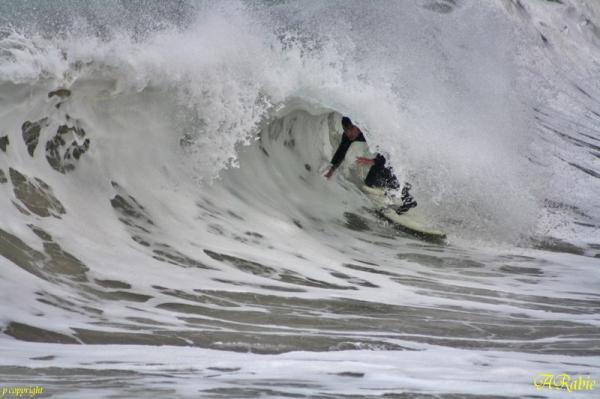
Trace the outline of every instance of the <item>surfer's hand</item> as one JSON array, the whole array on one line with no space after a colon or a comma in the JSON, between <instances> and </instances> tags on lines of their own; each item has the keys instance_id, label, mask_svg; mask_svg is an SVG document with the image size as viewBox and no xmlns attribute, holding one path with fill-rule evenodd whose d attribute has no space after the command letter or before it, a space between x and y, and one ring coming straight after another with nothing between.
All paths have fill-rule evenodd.
<instances>
[{"instance_id":1,"label":"surfer's hand","mask_svg":"<svg viewBox=\"0 0 600 399\"><path fill-rule=\"evenodd\" d=\"M330 179L333 174L333 173L335 169L333 168L329 168L329 169L325 175L324 174L325 178Z\"/></svg>"},{"instance_id":2,"label":"surfer's hand","mask_svg":"<svg viewBox=\"0 0 600 399\"><path fill-rule=\"evenodd\" d=\"M374 161L375 160L364 157L357 157L356 160L357 163L361 165L369 166L374 164Z\"/></svg>"}]
</instances>

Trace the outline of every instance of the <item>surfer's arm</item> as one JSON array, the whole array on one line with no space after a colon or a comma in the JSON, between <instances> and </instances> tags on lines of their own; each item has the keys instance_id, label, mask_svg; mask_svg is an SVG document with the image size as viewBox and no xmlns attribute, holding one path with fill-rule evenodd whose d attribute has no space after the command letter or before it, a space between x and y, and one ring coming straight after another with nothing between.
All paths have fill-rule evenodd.
<instances>
[{"instance_id":1,"label":"surfer's arm","mask_svg":"<svg viewBox=\"0 0 600 399\"><path fill-rule=\"evenodd\" d=\"M338 166L332 165L328 170L324 176L328 179L332 176L334 172L337 167Z\"/></svg>"},{"instance_id":2,"label":"surfer's arm","mask_svg":"<svg viewBox=\"0 0 600 399\"><path fill-rule=\"evenodd\" d=\"M332 167L333 165L336 169L344 159L347 152L352 142L345 134L344 135L343 133L341 142L336 151L331 161Z\"/></svg>"},{"instance_id":3,"label":"surfer's arm","mask_svg":"<svg viewBox=\"0 0 600 399\"><path fill-rule=\"evenodd\" d=\"M344 159L347 152L352 142L344 133L342 139L331 161L331 165L326 174L325 175L326 178L330 178L334 172L339 166Z\"/></svg>"},{"instance_id":4,"label":"surfer's arm","mask_svg":"<svg viewBox=\"0 0 600 399\"><path fill-rule=\"evenodd\" d=\"M361 165L368 166L370 166L374 164L376 160L364 157L357 157L356 160L357 163Z\"/></svg>"},{"instance_id":5,"label":"surfer's arm","mask_svg":"<svg viewBox=\"0 0 600 399\"><path fill-rule=\"evenodd\" d=\"M369 166L374 166L381 169L385 167L386 161L385 157L378 153L377 153L373 159L368 158L364 157L358 157L356 158L356 162L362 165Z\"/></svg>"},{"instance_id":6,"label":"surfer's arm","mask_svg":"<svg viewBox=\"0 0 600 399\"><path fill-rule=\"evenodd\" d=\"M367 142L362 132L360 132L359 136L352 140L347 137L346 134L342 134L342 140L335 153L331 161L331 166L328 171L325 175L326 178L330 178L334 172L339 166L343 161L348 150L353 141Z\"/></svg>"}]
</instances>

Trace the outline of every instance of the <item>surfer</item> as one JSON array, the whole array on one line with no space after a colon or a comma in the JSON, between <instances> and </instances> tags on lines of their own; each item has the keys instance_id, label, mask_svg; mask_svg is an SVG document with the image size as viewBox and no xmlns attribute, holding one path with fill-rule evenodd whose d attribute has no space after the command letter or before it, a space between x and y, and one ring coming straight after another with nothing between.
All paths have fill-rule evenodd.
<instances>
[{"instance_id":1,"label":"surfer","mask_svg":"<svg viewBox=\"0 0 600 399\"><path fill-rule=\"evenodd\" d=\"M373 159L362 157L357 157L356 161L358 164L371 167L364 181L365 185L369 187L386 189L386 193L390 190L397 190L400 186L397 178L390 167L386 166L386 158L378 152ZM351 144L356 141L361 142L367 142L361 130L353 124L349 117L344 116L341 120L343 131L342 140L335 153L331 161L331 166L324 176L329 179L342 162ZM407 182L402 189L401 195L402 205L395 208L397 213L403 213L418 205L409 192L411 186Z\"/></svg>"}]
</instances>

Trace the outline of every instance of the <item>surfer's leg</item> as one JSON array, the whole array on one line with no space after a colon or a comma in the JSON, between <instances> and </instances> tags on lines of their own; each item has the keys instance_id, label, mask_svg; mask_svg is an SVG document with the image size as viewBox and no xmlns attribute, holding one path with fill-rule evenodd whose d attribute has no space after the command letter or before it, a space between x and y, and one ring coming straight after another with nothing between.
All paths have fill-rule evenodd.
<instances>
[{"instance_id":1,"label":"surfer's leg","mask_svg":"<svg viewBox=\"0 0 600 399\"><path fill-rule=\"evenodd\" d=\"M370 169L364 181L365 185L370 187L374 187L383 188L387 190L394 190L399 189L400 185L396 177L393 173L391 169L384 166L384 165L380 163L378 164L374 164Z\"/></svg>"},{"instance_id":2,"label":"surfer's leg","mask_svg":"<svg viewBox=\"0 0 600 399\"><path fill-rule=\"evenodd\" d=\"M376 165L372 165L364 181L365 185L369 187L381 187L381 184L379 184L379 180L378 176L380 172L380 168Z\"/></svg>"},{"instance_id":3,"label":"surfer's leg","mask_svg":"<svg viewBox=\"0 0 600 399\"><path fill-rule=\"evenodd\" d=\"M409 191L411 187L410 183L405 183L402 189L401 194L401 198L402 204L394 208L397 214L401 214L406 212L410 209L417 206L417 203L411 195Z\"/></svg>"},{"instance_id":4,"label":"surfer's leg","mask_svg":"<svg viewBox=\"0 0 600 399\"><path fill-rule=\"evenodd\" d=\"M417 202L416 201L412 201L414 202L409 203L394 207L394 211L399 215L405 213L412 208L417 206Z\"/></svg>"}]
</instances>

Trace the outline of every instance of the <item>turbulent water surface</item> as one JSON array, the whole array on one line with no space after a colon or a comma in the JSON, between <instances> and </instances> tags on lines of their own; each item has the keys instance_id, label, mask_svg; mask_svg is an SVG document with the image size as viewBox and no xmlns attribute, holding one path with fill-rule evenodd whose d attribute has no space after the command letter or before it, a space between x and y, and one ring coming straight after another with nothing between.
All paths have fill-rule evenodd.
<instances>
[{"instance_id":1,"label":"turbulent water surface","mask_svg":"<svg viewBox=\"0 0 600 399\"><path fill-rule=\"evenodd\" d=\"M565 397L567 388L534 387L541 373L600 381L600 5L594 0L508 0L304 1L174 2L146 1L4 1L0 3L0 346L0 389L39 386L43 397L182 398L278 397L349 398ZM378 151L385 153L400 180L410 182L419 207L410 211L447 234L447 243L422 241L380 220L359 185L366 172L352 161ZM340 117L348 114L366 135L367 144L354 144L331 181L322 176L341 138ZM575 397L597 397L600 386L569 393Z\"/></svg>"}]
</instances>

